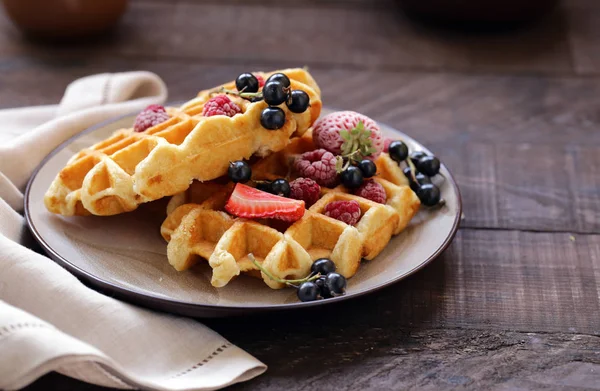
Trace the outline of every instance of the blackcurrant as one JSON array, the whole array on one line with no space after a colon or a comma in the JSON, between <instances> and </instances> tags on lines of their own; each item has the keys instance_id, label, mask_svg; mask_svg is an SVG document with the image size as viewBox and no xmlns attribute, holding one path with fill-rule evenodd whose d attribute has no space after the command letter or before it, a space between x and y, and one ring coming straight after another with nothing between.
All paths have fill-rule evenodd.
<instances>
[{"instance_id":1,"label":"blackcurrant","mask_svg":"<svg viewBox=\"0 0 600 391\"><path fill-rule=\"evenodd\" d=\"M441 198L441 194L439 189L436 185L429 183L428 185L427 183L422 185L417 189L416 193L422 204L426 206L434 206L438 204Z\"/></svg>"},{"instance_id":2,"label":"blackcurrant","mask_svg":"<svg viewBox=\"0 0 600 391\"><path fill-rule=\"evenodd\" d=\"M393 141L389 144L388 151L390 157L398 163L404 161L408 156L408 147L404 142L400 141Z\"/></svg>"},{"instance_id":3,"label":"blackcurrant","mask_svg":"<svg viewBox=\"0 0 600 391\"><path fill-rule=\"evenodd\" d=\"M271 183L271 192L274 194L286 197L289 197L291 190L290 186L287 180L283 179L277 179Z\"/></svg>"},{"instance_id":4,"label":"blackcurrant","mask_svg":"<svg viewBox=\"0 0 600 391\"><path fill-rule=\"evenodd\" d=\"M257 182L256 185L256 189L267 192L271 193L272 191L271 186L271 182Z\"/></svg>"},{"instance_id":5,"label":"blackcurrant","mask_svg":"<svg viewBox=\"0 0 600 391\"><path fill-rule=\"evenodd\" d=\"M267 129L272 130L276 130L282 128L286 122L285 113L281 108L275 107L267 107L262 111L260 121L262 126Z\"/></svg>"},{"instance_id":6,"label":"blackcurrant","mask_svg":"<svg viewBox=\"0 0 600 391\"><path fill-rule=\"evenodd\" d=\"M277 106L283 103L287 100L288 95L284 89L284 85L278 81L270 81L265 84L263 88L263 98L268 105L273 106Z\"/></svg>"},{"instance_id":7,"label":"blackcurrant","mask_svg":"<svg viewBox=\"0 0 600 391\"><path fill-rule=\"evenodd\" d=\"M290 92L290 96L286 103L290 111L296 113L302 113L306 111L309 106L310 99L307 93L301 90L294 90Z\"/></svg>"},{"instance_id":8,"label":"blackcurrant","mask_svg":"<svg viewBox=\"0 0 600 391\"><path fill-rule=\"evenodd\" d=\"M416 151L410 154L411 161L416 165L417 161L421 158L428 155L425 152L421 151Z\"/></svg>"},{"instance_id":9,"label":"blackcurrant","mask_svg":"<svg viewBox=\"0 0 600 391\"><path fill-rule=\"evenodd\" d=\"M281 83L286 88L290 86L291 84L290 80L285 74L281 73L276 73L272 75L266 80L265 84L271 81L277 81Z\"/></svg>"},{"instance_id":10,"label":"blackcurrant","mask_svg":"<svg viewBox=\"0 0 600 391\"><path fill-rule=\"evenodd\" d=\"M341 172L340 177L342 184L346 187L350 189L358 188L362 185L363 181L363 175L361 171L358 167L351 165Z\"/></svg>"},{"instance_id":11,"label":"blackcurrant","mask_svg":"<svg viewBox=\"0 0 600 391\"><path fill-rule=\"evenodd\" d=\"M404 176L405 175L408 179L409 177L409 181L412 177L411 170L410 166L408 166L403 169Z\"/></svg>"},{"instance_id":12,"label":"blackcurrant","mask_svg":"<svg viewBox=\"0 0 600 391\"><path fill-rule=\"evenodd\" d=\"M228 176L231 181L235 183L244 183L251 179L252 172L250 166L246 162L239 160L241 161L235 161L230 163L228 170Z\"/></svg>"},{"instance_id":13,"label":"blackcurrant","mask_svg":"<svg viewBox=\"0 0 600 391\"><path fill-rule=\"evenodd\" d=\"M363 175L364 178L370 178L374 176L376 174L377 168L374 162L368 159L364 159L358 163L358 167L361 171Z\"/></svg>"},{"instance_id":14,"label":"blackcurrant","mask_svg":"<svg viewBox=\"0 0 600 391\"><path fill-rule=\"evenodd\" d=\"M432 183L430 178L426 176L421 173L416 173L416 176L417 182L413 181L411 177L409 177L409 181L411 189L415 192L417 191L420 186L426 184L430 184Z\"/></svg>"},{"instance_id":15,"label":"blackcurrant","mask_svg":"<svg viewBox=\"0 0 600 391\"><path fill-rule=\"evenodd\" d=\"M313 301L321 298L320 291L319 287L313 282L304 282L298 287L297 295L300 301L304 302Z\"/></svg>"},{"instance_id":16,"label":"blackcurrant","mask_svg":"<svg viewBox=\"0 0 600 391\"><path fill-rule=\"evenodd\" d=\"M335 273L328 274L326 279L325 284L332 296L339 296L344 294L347 283L345 277L340 274Z\"/></svg>"},{"instance_id":17,"label":"blackcurrant","mask_svg":"<svg viewBox=\"0 0 600 391\"><path fill-rule=\"evenodd\" d=\"M254 93L259 90L259 82L257 78L253 74L249 73L242 73L237 77L235 82L237 90L241 92L245 92Z\"/></svg>"},{"instance_id":18,"label":"blackcurrant","mask_svg":"<svg viewBox=\"0 0 600 391\"><path fill-rule=\"evenodd\" d=\"M335 263L331 260L327 258L319 258L321 259L317 259L312 265L311 268L311 272L315 274L319 273L324 276L329 274L330 273L335 272L336 268Z\"/></svg>"},{"instance_id":19,"label":"blackcurrant","mask_svg":"<svg viewBox=\"0 0 600 391\"><path fill-rule=\"evenodd\" d=\"M419 159L416 164L416 168L425 175L430 176L428 177L434 176L439 173L440 167L440 163L439 159L434 156L424 156Z\"/></svg>"},{"instance_id":20,"label":"blackcurrant","mask_svg":"<svg viewBox=\"0 0 600 391\"><path fill-rule=\"evenodd\" d=\"M331 298L332 296L329 290L326 285L327 276L322 276L314 281L314 283L318 286L320 290L320 294L323 298L328 299L326 298Z\"/></svg>"}]
</instances>

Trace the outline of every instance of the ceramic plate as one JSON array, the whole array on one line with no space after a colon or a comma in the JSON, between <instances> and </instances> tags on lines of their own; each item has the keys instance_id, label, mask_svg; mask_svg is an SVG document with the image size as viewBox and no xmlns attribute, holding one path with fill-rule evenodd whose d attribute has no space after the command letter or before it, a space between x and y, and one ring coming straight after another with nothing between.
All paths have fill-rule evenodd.
<instances>
[{"instance_id":1,"label":"ceramic plate","mask_svg":"<svg viewBox=\"0 0 600 391\"><path fill-rule=\"evenodd\" d=\"M48 212L43 203L43 197L51 182L70 157L78 151L108 137L116 129L131 126L136 115L130 115L90 128L62 144L42 162L30 180L25 197L25 211L28 224L33 234L50 257L88 284L101 291L124 300L156 309L190 316L209 317L236 315L260 311L290 309L331 304L372 292L402 279L418 270L434 259L449 245L457 230L461 214L460 193L448 169L442 165L441 173L445 179L437 177L446 206L433 210L421 210L405 231L391 240L383 252L372 261L364 261L356 275L349 280L347 294L337 298L305 303L298 302L294 289L271 290L261 280L246 276L240 276L225 287L217 289L210 285L211 268L204 261L184 272L177 272L169 265L166 255L166 244L160 235L159 228L164 216L165 202L161 200L147 204L131 213L108 217L62 217ZM382 125L382 129L388 137L404 139L412 150L427 150L413 139L391 127Z\"/></svg>"}]
</instances>

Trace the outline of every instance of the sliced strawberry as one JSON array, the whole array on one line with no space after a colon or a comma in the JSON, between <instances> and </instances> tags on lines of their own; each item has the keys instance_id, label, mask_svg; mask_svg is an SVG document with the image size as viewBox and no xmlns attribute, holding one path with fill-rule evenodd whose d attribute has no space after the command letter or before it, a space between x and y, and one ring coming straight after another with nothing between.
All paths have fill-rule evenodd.
<instances>
[{"instance_id":1,"label":"sliced strawberry","mask_svg":"<svg viewBox=\"0 0 600 391\"><path fill-rule=\"evenodd\" d=\"M269 218L287 221L295 221L299 219L304 215L305 209L305 205L304 201L291 199L275 195L238 183L225 206L226 211L236 216L246 218Z\"/></svg>"}]
</instances>

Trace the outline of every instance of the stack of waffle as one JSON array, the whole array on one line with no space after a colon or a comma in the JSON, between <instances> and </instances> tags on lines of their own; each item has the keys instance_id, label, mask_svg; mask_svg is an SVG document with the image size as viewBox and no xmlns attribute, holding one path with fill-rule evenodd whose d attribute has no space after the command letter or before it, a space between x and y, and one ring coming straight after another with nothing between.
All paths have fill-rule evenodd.
<instances>
[{"instance_id":1,"label":"stack of waffle","mask_svg":"<svg viewBox=\"0 0 600 391\"><path fill-rule=\"evenodd\" d=\"M250 253L273 276L283 279L299 279L307 276L314 259L327 257L333 260L339 273L348 278L355 274L362 259L372 260L385 248L392 236L401 233L418 210L420 203L397 164L384 152L376 159L377 175L373 178L386 190L387 202L382 204L355 195L341 185L334 188L322 188L319 200L308 209L300 220L290 223L269 219L245 219L232 216L225 211L225 205L235 186L227 179L226 172L230 161L246 159L251 163L253 180L294 179L293 160L301 153L315 149L310 128L321 112L320 90L310 75L303 69L282 70L290 79L292 88L304 90L310 96L310 108L302 114L292 113L282 104L287 118L284 127L276 131L266 130L260 125L260 113L267 105L262 101L252 103L237 96L231 97L243 112L232 117L222 116L202 117L203 106L217 89L203 91L194 99L177 108L168 108L169 119L140 133L126 128L73 156L55 179L45 197L45 204L51 212L67 215L111 215L134 210L142 203L172 195L167 208L167 217L159 230L166 241L169 262L178 271L186 270L201 260L207 260L213 271L212 286L221 287L243 272L263 279L270 288L277 289L285 286L266 275L249 258ZM361 218L354 226L324 215L325 205L337 200L355 200L360 206ZM234 89L232 82L220 87ZM270 75L258 72L263 78Z\"/></svg>"}]
</instances>

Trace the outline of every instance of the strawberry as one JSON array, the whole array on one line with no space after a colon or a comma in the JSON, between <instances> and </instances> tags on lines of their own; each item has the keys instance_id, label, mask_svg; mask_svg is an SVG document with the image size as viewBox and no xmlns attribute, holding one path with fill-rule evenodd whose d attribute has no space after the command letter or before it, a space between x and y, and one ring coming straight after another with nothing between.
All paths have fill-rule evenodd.
<instances>
[{"instance_id":1,"label":"strawberry","mask_svg":"<svg viewBox=\"0 0 600 391\"><path fill-rule=\"evenodd\" d=\"M300 200L296 200L275 195L238 183L225 206L225 210L233 215L244 218L269 218L292 222L298 220L304 215L305 209L305 202Z\"/></svg>"}]
</instances>

